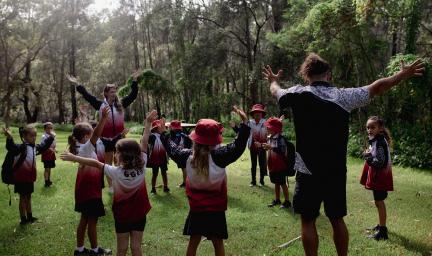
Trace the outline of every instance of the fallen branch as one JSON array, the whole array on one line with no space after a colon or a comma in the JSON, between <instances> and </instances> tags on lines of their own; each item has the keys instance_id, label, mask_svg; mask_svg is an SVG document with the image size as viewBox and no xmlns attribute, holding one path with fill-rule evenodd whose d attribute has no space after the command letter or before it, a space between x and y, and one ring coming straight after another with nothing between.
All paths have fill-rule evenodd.
<instances>
[{"instance_id":1,"label":"fallen branch","mask_svg":"<svg viewBox=\"0 0 432 256\"><path fill-rule=\"evenodd\" d=\"M300 236L297 237L285 243L278 246L278 248L285 248L289 246L294 242L300 239L302 237Z\"/></svg>"}]
</instances>

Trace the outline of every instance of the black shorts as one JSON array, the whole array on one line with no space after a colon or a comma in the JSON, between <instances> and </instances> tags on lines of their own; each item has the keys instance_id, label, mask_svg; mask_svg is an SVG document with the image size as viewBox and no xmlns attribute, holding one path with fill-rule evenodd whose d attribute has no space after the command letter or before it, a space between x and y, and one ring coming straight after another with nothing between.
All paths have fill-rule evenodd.
<instances>
[{"instance_id":1,"label":"black shorts","mask_svg":"<svg viewBox=\"0 0 432 256\"><path fill-rule=\"evenodd\" d=\"M21 195L29 195L33 193L34 191L34 183L32 182L19 182L14 184L14 193L17 193Z\"/></svg>"},{"instance_id":2,"label":"black shorts","mask_svg":"<svg viewBox=\"0 0 432 256\"><path fill-rule=\"evenodd\" d=\"M101 198L97 198L99 199L91 199L82 203L75 203L75 211L78 212L87 217L98 217L105 216L105 211L103 203Z\"/></svg>"},{"instance_id":3,"label":"black shorts","mask_svg":"<svg viewBox=\"0 0 432 256\"><path fill-rule=\"evenodd\" d=\"M269 174L270 180L273 184L282 185L286 184L286 177L287 177L285 173L283 172L270 172Z\"/></svg>"},{"instance_id":4,"label":"black shorts","mask_svg":"<svg viewBox=\"0 0 432 256\"><path fill-rule=\"evenodd\" d=\"M152 169L153 176L154 175L158 175L159 171L159 169L160 169L162 173L166 173L168 169L167 164L160 166L151 167Z\"/></svg>"},{"instance_id":5,"label":"black shorts","mask_svg":"<svg viewBox=\"0 0 432 256\"><path fill-rule=\"evenodd\" d=\"M300 172L297 172L296 179L296 183L294 191L293 202L294 211L302 216L305 220L314 220L319 216L321 204L323 202L326 216L330 218L341 218L347 215L346 190L346 172L342 172L337 175L316 177L312 175L304 174Z\"/></svg>"},{"instance_id":6,"label":"black shorts","mask_svg":"<svg viewBox=\"0 0 432 256\"><path fill-rule=\"evenodd\" d=\"M119 222L115 220L115 229L116 233L128 233L132 231L138 231L143 232L146 224L146 217L144 217L144 219L140 221L133 223L119 223Z\"/></svg>"},{"instance_id":7,"label":"black shorts","mask_svg":"<svg viewBox=\"0 0 432 256\"><path fill-rule=\"evenodd\" d=\"M56 164L55 166L55 160L52 160L48 161L42 161L44 165L44 168L55 168Z\"/></svg>"},{"instance_id":8,"label":"black shorts","mask_svg":"<svg viewBox=\"0 0 432 256\"><path fill-rule=\"evenodd\" d=\"M386 199L388 195L388 192L387 191L377 190L373 190L373 193L374 201L382 201Z\"/></svg>"},{"instance_id":9,"label":"black shorts","mask_svg":"<svg viewBox=\"0 0 432 256\"><path fill-rule=\"evenodd\" d=\"M115 146L117 142L121 139L121 137L117 137L114 139L108 139L100 137L102 138L100 138L102 142L103 143L105 148L105 152L114 152L115 150Z\"/></svg>"},{"instance_id":10,"label":"black shorts","mask_svg":"<svg viewBox=\"0 0 432 256\"><path fill-rule=\"evenodd\" d=\"M187 218L184 226L183 235L199 235L207 237L209 240L214 238L219 239L228 239L227 225L226 221L225 212L221 211L222 212L190 212Z\"/></svg>"}]
</instances>

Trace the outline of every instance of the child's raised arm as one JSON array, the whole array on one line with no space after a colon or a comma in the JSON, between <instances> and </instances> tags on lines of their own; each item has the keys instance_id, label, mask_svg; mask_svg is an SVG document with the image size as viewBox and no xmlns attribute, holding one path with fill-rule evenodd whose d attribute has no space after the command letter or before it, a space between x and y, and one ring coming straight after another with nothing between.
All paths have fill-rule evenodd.
<instances>
[{"instance_id":1,"label":"child's raised arm","mask_svg":"<svg viewBox=\"0 0 432 256\"><path fill-rule=\"evenodd\" d=\"M95 167L101 170L103 169L104 165L104 164L95 159L82 157L75 155L69 152L65 152L61 154L60 157L63 161L76 162L82 165L90 166Z\"/></svg>"},{"instance_id":2,"label":"child's raised arm","mask_svg":"<svg viewBox=\"0 0 432 256\"><path fill-rule=\"evenodd\" d=\"M107 106L102 109L102 114L100 119L93 132L92 136L90 140L94 146L101 135L105 124L109 114L111 111L109 106Z\"/></svg>"},{"instance_id":3,"label":"child's raised arm","mask_svg":"<svg viewBox=\"0 0 432 256\"><path fill-rule=\"evenodd\" d=\"M152 110L152 111L148 113L146 118L144 126L144 130L143 135L141 139L141 151L147 153L148 145L149 138L151 129L151 124L157 117L157 112L156 110Z\"/></svg>"},{"instance_id":4,"label":"child's raised arm","mask_svg":"<svg viewBox=\"0 0 432 256\"><path fill-rule=\"evenodd\" d=\"M14 154L15 155L19 153L19 145L15 144L13 139L12 134L9 128L3 128L2 131L3 133L6 137L6 147L7 151L8 151Z\"/></svg>"}]
</instances>

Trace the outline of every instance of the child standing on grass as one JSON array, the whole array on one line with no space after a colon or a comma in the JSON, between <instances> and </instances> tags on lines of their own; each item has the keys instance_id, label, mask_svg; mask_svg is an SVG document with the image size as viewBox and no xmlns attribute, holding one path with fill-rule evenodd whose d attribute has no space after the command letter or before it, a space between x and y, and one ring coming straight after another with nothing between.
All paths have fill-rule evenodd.
<instances>
[{"instance_id":1,"label":"child standing on grass","mask_svg":"<svg viewBox=\"0 0 432 256\"><path fill-rule=\"evenodd\" d=\"M144 228L146 223L146 216L151 207L148 197L145 180L145 166L147 159L147 152L151 121L156 118L157 112L153 110L147 117L143 136L141 140L141 145L132 139L121 139L116 144L116 149L114 157L119 165L115 167L91 158L76 156L70 153L65 153L61 155L62 160L76 162L82 165L91 166L104 171L105 175L109 176L113 182L114 195L112 208L115 221L115 227L117 239L117 255L126 255L130 243L132 255L137 256L142 255L141 246Z\"/></svg>"},{"instance_id":2,"label":"child standing on grass","mask_svg":"<svg viewBox=\"0 0 432 256\"><path fill-rule=\"evenodd\" d=\"M98 169L87 165L80 165L78 169L75 187L75 211L81 213L80 221L76 231L77 241L77 247L73 255L103 255L112 253L109 249L104 249L98 246L97 235L97 224L98 218L105 215L104 206L102 200L103 176L102 172ZM89 123L79 123L74 126L71 137L69 135L69 151L74 155L96 159L98 159L97 154L97 142L110 112L110 107L104 107L102 113L100 120L94 130ZM88 229L88 236L92 249L85 249L84 244L86 229Z\"/></svg>"},{"instance_id":3,"label":"child standing on grass","mask_svg":"<svg viewBox=\"0 0 432 256\"><path fill-rule=\"evenodd\" d=\"M247 121L247 115L235 106L234 111L241 116L243 122L240 126L239 134L233 142L225 146L219 146L222 141L222 132L223 128L221 124L211 119L203 119L199 120L194 131L189 135L193 142L193 149L185 149L178 146L170 140L168 134L162 134L161 139L169 155L176 163L186 167L187 178L186 179L186 193L189 201L190 211L184 227L183 234L190 236L189 244L187 250L187 255L191 256L195 255L202 236L206 237L212 241L216 256L225 255L223 240L228 238L227 227L225 213L227 209L227 185L226 166L234 162L241 156L245 149L250 132L250 128L246 125Z\"/></svg>"},{"instance_id":4,"label":"child standing on grass","mask_svg":"<svg viewBox=\"0 0 432 256\"><path fill-rule=\"evenodd\" d=\"M376 116L372 116L367 121L366 126L369 142L369 147L363 154L364 158L366 161L363 170L360 182L365 188L373 191L373 195L379 218L379 224L373 228L369 229L369 231L374 232L367 237L379 240L384 240L388 239L388 233L386 225L386 208L384 200L386 199L389 191L393 191L392 167L389 146L392 142L389 130L386 128L382 119Z\"/></svg>"},{"instance_id":5,"label":"child standing on grass","mask_svg":"<svg viewBox=\"0 0 432 256\"><path fill-rule=\"evenodd\" d=\"M34 183L36 180L36 155L45 152L50 146L54 140L53 136L49 137L40 144L35 144L37 131L33 126L28 125L19 129L20 136L23 143L21 144L15 144L11 133L9 129L3 127L3 132L6 137L6 146L7 152L3 166L3 168L10 168L12 173L12 182L14 185L14 192L19 194L20 197L19 202L19 211L21 220L19 224L23 225L29 223L34 223L37 219L32 214L31 194L34 192Z\"/></svg>"},{"instance_id":6,"label":"child standing on grass","mask_svg":"<svg viewBox=\"0 0 432 256\"><path fill-rule=\"evenodd\" d=\"M45 187L49 187L53 184L50 178L51 174L51 168L55 168L56 152L56 141L54 140L48 150L44 151L42 154L41 158L44 165L44 169ZM45 133L42 136L42 141L44 141L51 137L55 137L55 135L53 123L49 122L47 122L43 125Z\"/></svg>"},{"instance_id":7,"label":"child standing on grass","mask_svg":"<svg viewBox=\"0 0 432 256\"><path fill-rule=\"evenodd\" d=\"M282 134L282 122L280 118L270 117L264 124L270 136L267 143L263 143L255 142L257 148L262 148L268 152L267 157L267 162L270 176L270 180L275 186L275 199L267 206L272 207L277 205L281 205L280 208L287 208L291 207L291 203L289 200L289 196L287 182L287 174L293 169L295 161L295 150L294 145L287 140ZM285 201L281 204L280 197L280 193L281 187L283 192Z\"/></svg>"},{"instance_id":8,"label":"child standing on grass","mask_svg":"<svg viewBox=\"0 0 432 256\"><path fill-rule=\"evenodd\" d=\"M182 148L185 148L190 149L192 146L192 142L188 136L184 133L181 124L181 122L177 120L172 120L170 123L170 139L178 146ZM186 171L185 167L178 165L178 168L181 168L183 176L183 180L181 184L178 186L181 188L185 187L186 177Z\"/></svg>"},{"instance_id":9,"label":"child standing on grass","mask_svg":"<svg viewBox=\"0 0 432 256\"><path fill-rule=\"evenodd\" d=\"M248 141L248 146L250 150L251 166L251 181L250 186L256 186L256 179L257 157L260 171L260 178L259 185L262 186L264 185L264 178L267 174L266 161L266 152L261 148L255 148L255 142L264 143L267 141L266 134L266 129L264 125L265 119L264 120L265 110L263 104L254 104L249 114L253 117L248 124L251 129L251 132Z\"/></svg>"},{"instance_id":10,"label":"child standing on grass","mask_svg":"<svg viewBox=\"0 0 432 256\"><path fill-rule=\"evenodd\" d=\"M149 147L149 158L147 166L152 168L152 178L151 183L152 187L151 192L152 194L156 194L156 187L155 189L158 174L160 169L164 186L163 191L166 193L170 192L168 185L167 171L168 169L168 157L165 149L161 141L160 136L163 130L165 130L165 123L160 120L154 120L151 125L151 134L148 141Z\"/></svg>"}]
</instances>

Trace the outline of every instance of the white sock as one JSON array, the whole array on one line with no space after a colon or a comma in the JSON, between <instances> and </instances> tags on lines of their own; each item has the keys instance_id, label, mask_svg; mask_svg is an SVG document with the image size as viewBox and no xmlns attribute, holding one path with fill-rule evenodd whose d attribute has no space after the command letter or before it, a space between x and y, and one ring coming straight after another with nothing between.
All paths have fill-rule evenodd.
<instances>
[{"instance_id":1,"label":"white sock","mask_svg":"<svg viewBox=\"0 0 432 256\"><path fill-rule=\"evenodd\" d=\"M100 247L97 247L92 249L94 252L98 252L99 248Z\"/></svg>"},{"instance_id":2,"label":"white sock","mask_svg":"<svg viewBox=\"0 0 432 256\"><path fill-rule=\"evenodd\" d=\"M84 250L84 246L80 246L82 247L76 247L76 250L80 251L78 252L83 252Z\"/></svg>"}]
</instances>

